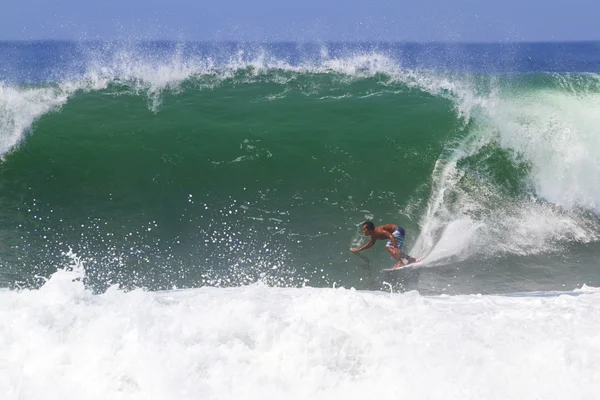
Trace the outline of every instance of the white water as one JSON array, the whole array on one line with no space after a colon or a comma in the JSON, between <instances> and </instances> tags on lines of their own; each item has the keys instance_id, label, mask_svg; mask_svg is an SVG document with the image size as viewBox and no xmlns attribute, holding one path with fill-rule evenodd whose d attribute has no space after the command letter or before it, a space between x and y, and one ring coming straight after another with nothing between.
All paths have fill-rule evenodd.
<instances>
[{"instance_id":1,"label":"white water","mask_svg":"<svg viewBox=\"0 0 600 400\"><path fill-rule=\"evenodd\" d=\"M579 77L555 76L556 81L564 83L558 89L536 89L494 86L494 81L490 81L491 89L479 96L467 85L454 85L450 98L455 103L458 115L473 122L469 135L447 155L440 158L432 174L432 189L427 212L420 218L421 234L411 252L419 256L428 255L428 261L435 264L450 259L466 259L477 255L492 256L504 253L523 255L563 251L563 245L574 242L587 243L600 240L600 224L586 212L600 213L600 113L600 85L591 83L585 87L571 88L565 82L578 83ZM505 196L500 188L479 173L459 166L461 160L481 153L492 143L512 152L516 162L527 164L530 170L526 183L533 188L530 196L518 199ZM586 77L593 83L594 74Z\"/></svg>"},{"instance_id":2,"label":"white water","mask_svg":"<svg viewBox=\"0 0 600 400\"><path fill-rule=\"evenodd\" d=\"M491 112L495 124L501 131L500 142L503 147L510 148L524 155L533 164L532 177L538 194L552 203L566 208L581 207L600 213L600 111L600 85L594 91L588 92L540 91L516 98Z\"/></svg>"},{"instance_id":3,"label":"white water","mask_svg":"<svg viewBox=\"0 0 600 400\"><path fill-rule=\"evenodd\" d=\"M91 295L77 279L82 277L76 266L75 272L58 271L39 291L0 291L0 391L3 399L270 399L365 399L482 399L563 398L596 399L600 380L600 291L593 289L551 297L458 296L424 297L415 292L395 294L338 289L285 289L257 285L226 289L208 288L154 293L138 290L126 293L114 288L101 295Z\"/></svg>"}]
</instances>

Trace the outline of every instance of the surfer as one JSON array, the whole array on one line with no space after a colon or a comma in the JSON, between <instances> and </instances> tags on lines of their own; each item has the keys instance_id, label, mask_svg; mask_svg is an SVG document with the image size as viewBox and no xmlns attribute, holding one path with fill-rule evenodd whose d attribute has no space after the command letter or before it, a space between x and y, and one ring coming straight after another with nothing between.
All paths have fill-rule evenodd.
<instances>
[{"instance_id":1,"label":"surfer","mask_svg":"<svg viewBox=\"0 0 600 400\"><path fill-rule=\"evenodd\" d=\"M402 252L405 236L405 230L401 226L394 224L383 225L375 227L372 221L366 221L361 224L364 236L370 236L371 240L366 244L359 248L351 248L351 251L357 253L365 249L372 247L377 240L388 240L386 244L386 249L395 260L397 260L397 263L394 269L400 268L406 265L402 259L406 259L409 264L417 261L418 260Z\"/></svg>"}]
</instances>

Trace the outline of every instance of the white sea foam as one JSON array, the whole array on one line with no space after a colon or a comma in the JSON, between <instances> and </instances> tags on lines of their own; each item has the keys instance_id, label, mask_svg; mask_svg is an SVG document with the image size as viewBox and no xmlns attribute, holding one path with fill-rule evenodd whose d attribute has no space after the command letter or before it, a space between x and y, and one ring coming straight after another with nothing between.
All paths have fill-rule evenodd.
<instances>
[{"instance_id":1,"label":"white sea foam","mask_svg":"<svg viewBox=\"0 0 600 400\"><path fill-rule=\"evenodd\" d=\"M93 295L83 287L80 266L71 271L57 271L39 291L0 291L0 390L4 399L219 399L323 399L338 398L419 399L596 398L600 377L600 292L592 288L556 296L456 296L424 297L415 292L396 294L359 291L349 289L279 288L257 285L227 289L205 288L167 292L123 291L113 288L100 295Z\"/></svg>"}]
</instances>

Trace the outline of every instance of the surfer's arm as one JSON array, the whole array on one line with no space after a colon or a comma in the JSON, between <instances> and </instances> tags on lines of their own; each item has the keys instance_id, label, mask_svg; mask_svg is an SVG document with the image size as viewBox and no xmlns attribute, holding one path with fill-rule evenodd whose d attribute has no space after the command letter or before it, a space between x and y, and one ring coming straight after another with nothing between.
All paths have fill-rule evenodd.
<instances>
[{"instance_id":1,"label":"surfer's arm","mask_svg":"<svg viewBox=\"0 0 600 400\"><path fill-rule=\"evenodd\" d=\"M351 251L354 252L359 252L365 249L369 248L373 246L376 240L375 238L371 238L371 239L368 243L363 246L359 248L352 248Z\"/></svg>"}]
</instances>

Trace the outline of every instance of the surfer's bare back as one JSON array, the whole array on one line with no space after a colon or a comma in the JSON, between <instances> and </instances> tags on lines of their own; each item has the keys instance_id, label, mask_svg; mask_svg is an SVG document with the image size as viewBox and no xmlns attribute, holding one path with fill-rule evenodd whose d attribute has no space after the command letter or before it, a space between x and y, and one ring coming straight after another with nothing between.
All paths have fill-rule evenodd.
<instances>
[{"instance_id":1,"label":"surfer's bare back","mask_svg":"<svg viewBox=\"0 0 600 400\"><path fill-rule=\"evenodd\" d=\"M381 225L376 227L374 225L371 221L366 221L361 224L364 236L370 236L371 240L366 244L359 248L351 248L351 251L356 253L366 249L372 247L377 240L389 240L386 244L386 249L397 262L396 266L393 268L400 268L406 265L403 260L404 259L408 260L408 264L412 263L418 260L402 252L402 248L404 244L405 234L405 230L401 226L394 224Z\"/></svg>"}]
</instances>

